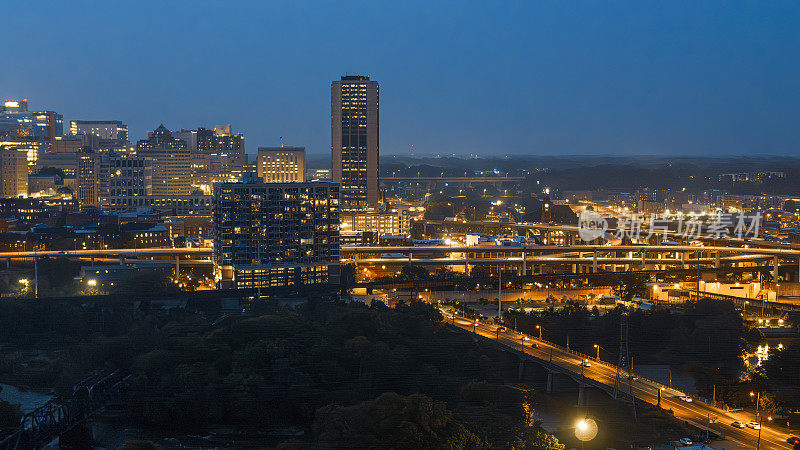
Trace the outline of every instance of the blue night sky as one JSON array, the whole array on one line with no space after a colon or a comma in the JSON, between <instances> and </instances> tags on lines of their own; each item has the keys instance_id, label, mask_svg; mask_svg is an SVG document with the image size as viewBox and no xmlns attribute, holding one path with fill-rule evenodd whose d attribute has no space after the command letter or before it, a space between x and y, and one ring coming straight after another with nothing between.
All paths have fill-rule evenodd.
<instances>
[{"instance_id":1,"label":"blue night sky","mask_svg":"<svg viewBox=\"0 0 800 450\"><path fill-rule=\"evenodd\" d=\"M227 123L245 133L247 151L252 154L257 146L277 145L282 135L286 144L306 146L311 154L324 155L330 152L330 81L344 74L368 74L381 84L381 154L424 154L593 154L722 155L751 153L797 155L800 139L800 2L689 1L418 2L414 1L265 2L139 1L120 5L115 2L5 2L0 9L4 18L0 46L5 63L0 75L0 99L29 98L31 108L56 110L69 119L120 119L128 123L133 142L162 122L172 130Z\"/></svg>"}]
</instances>

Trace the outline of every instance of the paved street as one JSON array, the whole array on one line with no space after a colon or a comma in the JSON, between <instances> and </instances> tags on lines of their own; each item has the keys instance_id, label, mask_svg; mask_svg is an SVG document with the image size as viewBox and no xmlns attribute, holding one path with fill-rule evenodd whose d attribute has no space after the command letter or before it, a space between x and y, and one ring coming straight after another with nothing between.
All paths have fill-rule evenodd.
<instances>
[{"instance_id":1,"label":"paved street","mask_svg":"<svg viewBox=\"0 0 800 450\"><path fill-rule=\"evenodd\" d=\"M726 439L746 448L757 448L758 431L747 428L741 429L731 426L731 422L738 421L745 423L754 419L750 413L727 413L723 410L712 406L696 399L691 402L684 402L679 397L685 394L664 386L659 383L639 377L637 381L632 382L630 388L632 394L641 400L655 405L658 401L658 391L663 388L661 404L663 408L673 410L676 418L710 429ZM602 383L613 388L616 376L616 366L591 360L591 366L583 369L580 365L584 357L530 336L530 341L525 341L524 352L545 361L550 361L554 364ZM760 449L789 449L793 447L785 442L789 435L770 427L765 424L761 431ZM475 330L476 334L493 340L497 338L497 325L481 324L474 327L472 321L456 318L455 325L471 333ZM509 329L499 334L501 343L520 350L523 335ZM717 423L709 424L709 417L717 417ZM539 343L539 348L534 347L533 343ZM627 381L623 389L628 390Z\"/></svg>"}]
</instances>

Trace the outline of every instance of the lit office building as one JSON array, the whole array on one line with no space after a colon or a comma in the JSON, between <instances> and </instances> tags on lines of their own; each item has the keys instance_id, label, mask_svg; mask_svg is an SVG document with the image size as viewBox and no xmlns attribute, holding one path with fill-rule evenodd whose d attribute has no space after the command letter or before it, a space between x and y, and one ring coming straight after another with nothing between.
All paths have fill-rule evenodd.
<instances>
[{"instance_id":1,"label":"lit office building","mask_svg":"<svg viewBox=\"0 0 800 450\"><path fill-rule=\"evenodd\" d=\"M349 232L371 232L379 235L410 235L411 231L411 219L419 215L421 208L406 206L399 206L386 211L342 211L340 214L341 230Z\"/></svg>"},{"instance_id":2,"label":"lit office building","mask_svg":"<svg viewBox=\"0 0 800 450\"><path fill-rule=\"evenodd\" d=\"M152 194L153 170L151 159L140 156L124 156L111 154L103 164L105 184L102 203L105 210L116 211L144 206L144 199Z\"/></svg>"},{"instance_id":3,"label":"lit office building","mask_svg":"<svg viewBox=\"0 0 800 450\"><path fill-rule=\"evenodd\" d=\"M191 183L190 152L186 149L153 148L139 154L151 158L153 162L152 193L156 195L174 196L179 195L187 195L191 193Z\"/></svg>"},{"instance_id":4,"label":"lit office building","mask_svg":"<svg viewBox=\"0 0 800 450\"><path fill-rule=\"evenodd\" d=\"M28 174L27 155L25 151L10 147L0 147L0 197L5 198L11 198L28 195Z\"/></svg>"},{"instance_id":5,"label":"lit office building","mask_svg":"<svg viewBox=\"0 0 800 450\"><path fill-rule=\"evenodd\" d=\"M303 182L305 171L305 147L258 147L257 162L257 168L258 176L262 178L265 182Z\"/></svg>"},{"instance_id":6,"label":"lit office building","mask_svg":"<svg viewBox=\"0 0 800 450\"><path fill-rule=\"evenodd\" d=\"M7 101L0 106L0 147L12 147L26 152L29 170L33 168L40 154L54 151L56 137L63 135L63 116L52 111L28 111L27 99L19 101Z\"/></svg>"},{"instance_id":7,"label":"lit office building","mask_svg":"<svg viewBox=\"0 0 800 450\"><path fill-rule=\"evenodd\" d=\"M214 248L215 268L221 288L239 288L276 287L303 284L338 283L339 271L339 247L338 186L331 183L312 182L300 183L260 183L227 183L214 185Z\"/></svg>"},{"instance_id":8,"label":"lit office building","mask_svg":"<svg viewBox=\"0 0 800 450\"><path fill-rule=\"evenodd\" d=\"M343 76L340 81L332 81L331 88L332 174L334 182L340 183L340 188L342 208L355 209L377 205L379 198L378 190L379 126L379 91L378 82L369 80L369 76Z\"/></svg>"},{"instance_id":9,"label":"lit office building","mask_svg":"<svg viewBox=\"0 0 800 450\"><path fill-rule=\"evenodd\" d=\"M150 133L148 139L140 140L137 144L137 155L152 158L152 195L170 196L187 195L191 193L191 175L190 152L185 141L173 137L172 133L162 124L154 131Z\"/></svg>"},{"instance_id":10,"label":"lit office building","mask_svg":"<svg viewBox=\"0 0 800 450\"><path fill-rule=\"evenodd\" d=\"M193 152L196 152L198 147L198 130L192 130L182 129L179 131L172 131L173 137L181 140L185 141L188 149Z\"/></svg>"},{"instance_id":11,"label":"lit office building","mask_svg":"<svg viewBox=\"0 0 800 450\"><path fill-rule=\"evenodd\" d=\"M332 181L332 174L330 169L307 169L306 174L306 179L310 181Z\"/></svg>"},{"instance_id":12,"label":"lit office building","mask_svg":"<svg viewBox=\"0 0 800 450\"><path fill-rule=\"evenodd\" d=\"M72 120L70 123L70 135L92 135L96 136L100 139L109 139L128 141L128 129L127 125L117 120L100 121L78 120Z\"/></svg>"},{"instance_id":13,"label":"lit office building","mask_svg":"<svg viewBox=\"0 0 800 450\"><path fill-rule=\"evenodd\" d=\"M101 155L88 148L86 148L77 154L77 198L79 207L82 209L89 207L99 207L101 195Z\"/></svg>"},{"instance_id":14,"label":"lit office building","mask_svg":"<svg viewBox=\"0 0 800 450\"><path fill-rule=\"evenodd\" d=\"M9 140L19 142L36 141L45 145L40 151L52 151L52 147L56 137L63 135L63 116L53 111L29 111L27 100L20 101L6 101L0 109L0 140Z\"/></svg>"},{"instance_id":15,"label":"lit office building","mask_svg":"<svg viewBox=\"0 0 800 450\"><path fill-rule=\"evenodd\" d=\"M52 153L43 153L39 155L33 167L33 172L37 173L43 169L48 168L54 168L63 171L66 176L76 176L78 169L77 153L71 152L64 152L58 153L54 152Z\"/></svg>"},{"instance_id":16,"label":"lit office building","mask_svg":"<svg viewBox=\"0 0 800 450\"><path fill-rule=\"evenodd\" d=\"M198 128L196 137L197 139L197 151L201 153L208 154L224 155L228 157L230 166L226 169L235 170L241 170L248 161L244 145L244 133L232 134L230 125L215 126L213 130L202 128Z\"/></svg>"},{"instance_id":17,"label":"lit office building","mask_svg":"<svg viewBox=\"0 0 800 450\"><path fill-rule=\"evenodd\" d=\"M99 139L97 136L89 135L77 135L75 136L62 136L56 137L53 145L52 152L59 153L76 153L81 151L84 147L88 147L94 150L99 148Z\"/></svg>"},{"instance_id":18,"label":"lit office building","mask_svg":"<svg viewBox=\"0 0 800 450\"><path fill-rule=\"evenodd\" d=\"M153 148L162 148L187 149L187 142L174 137L171 131L166 128L163 124L161 124L156 130L148 132L148 138L137 141L137 152L146 151Z\"/></svg>"}]
</instances>

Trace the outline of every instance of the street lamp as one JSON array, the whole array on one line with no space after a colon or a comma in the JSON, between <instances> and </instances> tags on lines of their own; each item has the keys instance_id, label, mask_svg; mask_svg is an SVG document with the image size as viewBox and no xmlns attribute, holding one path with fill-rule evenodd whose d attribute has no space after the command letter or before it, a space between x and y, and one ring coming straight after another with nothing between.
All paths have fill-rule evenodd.
<instances>
[{"instance_id":1,"label":"street lamp","mask_svg":"<svg viewBox=\"0 0 800 450\"><path fill-rule=\"evenodd\" d=\"M752 390L750 393L751 398L755 396L756 398L756 418L760 417L759 416L760 396L760 392L756 393L755 394Z\"/></svg>"},{"instance_id":2,"label":"street lamp","mask_svg":"<svg viewBox=\"0 0 800 450\"><path fill-rule=\"evenodd\" d=\"M536 325L536 328L539 332L539 340L542 340L542 327L540 325Z\"/></svg>"},{"instance_id":3,"label":"street lamp","mask_svg":"<svg viewBox=\"0 0 800 450\"><path fill-rule=\"evenodd\" d=\"M762 426L761 426L763 421L761 417L759 417L759 426L757 444L757 450L760 450L760 446L761 430ZM772 421L772 417L770 416L768 416L767 420L770 421Z\"/></svg>"},{"instance_id":4,"label":"street lamp","mask_svg":"<svg viewBox=\"0 0 800 450\"><path fill-rule=\"evenodd\" d=\"M594 344L593 346L596 350L596 359L599 360L599 358L600 346L598 344Z\"/></svg>"},{"instance_id":5,"label":"street lamp","mask_svg":"<svg viewBox=\"0 0 800 450\"><path fill-rule=\"evenodd\" d=\"M585 418L580 420L576 423L575 430L575 434L576 438L582 442L590 441L595 438L598 432L598 427L596 421L589 418Z\"/></svg>"},{"instance_id":6,"label":"street lamp","mask_svg":"<svg viewBox=\"0 0 800 450\"><path fill-rule=\"evenodd\" d=\"M97 282L97 280L95 279L90 279L87 281L87 285L90 286L96 286Z\"/></svg>"}]
</instances>

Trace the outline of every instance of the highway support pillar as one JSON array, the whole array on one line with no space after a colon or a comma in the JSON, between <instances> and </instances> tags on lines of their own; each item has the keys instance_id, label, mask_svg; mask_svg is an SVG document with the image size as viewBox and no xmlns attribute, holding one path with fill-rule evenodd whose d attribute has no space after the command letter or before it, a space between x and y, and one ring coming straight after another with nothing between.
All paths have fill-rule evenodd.
<instances>
[{"instance_id":1,"label":"highway support pillar","mask_svg":"<svg viewBox=\"0 0 800 450\"><path fill-rule=\"evenodd\" d=\"M520 360L518 370L518 380L523 380L524 378L525 364L526 361L524 357L520 357Z\"/></svg>"},{"instance_id":2,"label":"highway support pillar","mask_svg":"<svg viewBox=\"0 0 800 450\"><path fill-rule=\"evenodd\" d=\"M119 260L119 264L122 265L126 264L125 263L125 258L124 256L120 256Z\"/></svg>"},{"instance_id":3,"label":"highway support pillar","mask_svg":"<svg viewBox=\"0 0 800 450\"><path fill-rule=\"evenodd\" d=\"M176 254L175 257L175 274L176 280L179 279L180 271L180 255Z\"/></svg>"},{"instance_id":4,"label":"highway support pillar","mask_svg":"<svg viewBox=\"0 0 800 450\"><path fill-rule=\"evenodd\" d=\"M595 250L593 253L593 273L597 273L598 270L597 253Z\"/></svg>"},{"instance_id":5,"label":"highway support pillar","mask_svg":"<svg viewBox=\"0 0 800 450\"><path fill-rule=\"evenodd\" d=\"M773 283L775 284L776 288L776 297L777 295L777 289L779 278L778 280L779 270L779 264L778 257L776 254L773 258Z\"/></svg>"},{"instance_id":6,"label":"highway support pillar","mask_svg":"<svg viewBox=\"0 0 800 450\"><path fill-rule=\"evenodd\" d=\"M578 396L578 401L577 406L580 407L585 405L585 390L586 386L585 383L581 382L579 383Z\"/></svg>"},{"instance_id":7,"label":"highway support pillar","mask_svg":"<svg viewBox=\"0 0 800 450\"><path fill-rule=\"evenodd\" d=\"M11 262L11 258L9 257L10 258L6 258L6 269L10 269Z\"/></svg>"},{"instance_id":8,"label":"highway support pillar","mask_svg":"<svg viewBox=\"0 0 800 450\"><path fill-rule=\"evenodd\" d=\"M552 394L553 392L553 373L552 371L548 371L547 375L546 386L546 393L548 394Z\"/></svg>"},{"instance_id":9,"label":"highway support pillar","mask_svg":"<svg viewBox=\"0 0 800 450\"><path fill-rule=\"evenodd\" d=\"M95 258L96 257L92 256L90 258L90 265L93 266L95 265Z\"/></svg>"}]
</instances>

